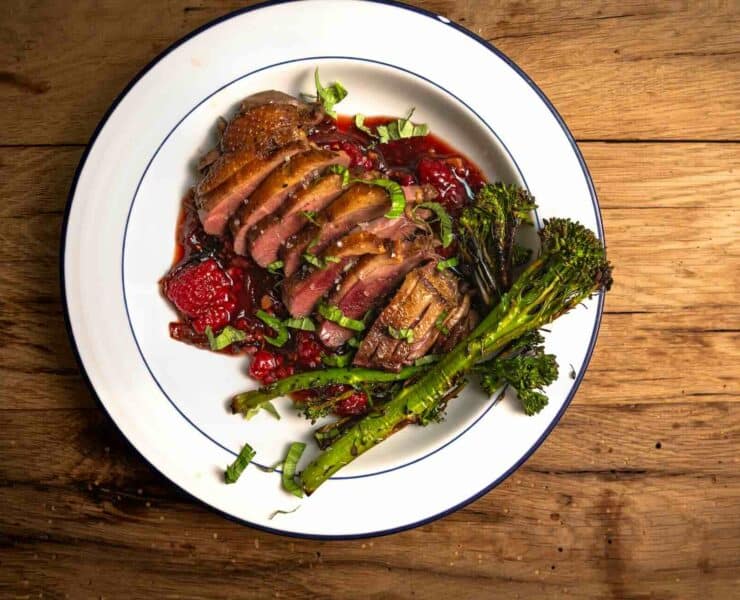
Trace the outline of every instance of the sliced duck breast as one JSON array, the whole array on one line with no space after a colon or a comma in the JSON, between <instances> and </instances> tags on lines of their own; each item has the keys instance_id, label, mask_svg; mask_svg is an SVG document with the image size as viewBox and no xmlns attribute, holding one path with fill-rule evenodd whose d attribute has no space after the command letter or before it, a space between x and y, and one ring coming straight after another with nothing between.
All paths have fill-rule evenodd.
<instances>
[{"instance_id":1,"label":"sliced duck breast","mask_svg":"<svg viewBox=\"0 0 740 600\"><path fill-rule=\"evenodd\" d=\"M234 241L234 251L239 254L246 254L248 244L247 234L252 227L264 218L279 211L289 194L313 181L323 170L333 165L348 166L350 157L342 152L334 152L315 148L296 155L272 172L237 210L230 223Z\"/></svg>"}]
</instances>

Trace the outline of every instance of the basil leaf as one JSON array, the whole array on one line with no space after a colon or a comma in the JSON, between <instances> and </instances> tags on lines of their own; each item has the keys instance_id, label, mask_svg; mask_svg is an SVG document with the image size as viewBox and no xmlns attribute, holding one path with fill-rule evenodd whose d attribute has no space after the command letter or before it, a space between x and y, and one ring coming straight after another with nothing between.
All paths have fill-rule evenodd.
<instances>
[{"instance_id":1,"label":"basil leaf","mask_svg":"<svg viewBox=\"0 0 740 600\"><path fill-rule=\"evenodd\" d=\"M332 108L347 96L348 92L339 82L335 82L327 87L323 86L320 81L318 66L314 76L317 93L317 97L327 114L336 119L336 113Z\"/></svg>"},{"instance_id":2,"label":"basil leaf","mask_svg":"<svg viewBox=\"0 0 740 600\"><path fill-rule=\"evenodd\" d=\"M308 210L304 211L301 211L301 214L306 220L314 225L319 225L317 221L316 220L317 212L315 211Z\"/></svg>"},{"instance_id":3,"label":"basil leaf","mask_svg":"<svg viewBox=\"0 0 740 600\"><path fill-rule=\"evenodd\" d=\"M322 362L327 366L341 368L345 367L349 365L351 361L353 356L350 352L346 354L340 355L333 354L327 355L322 358Z\"/></svg>"},{"instance_id":4,"label":"basil leaf","mask_svg":"<svg viewBox=\"0 0 740 600\"><path fill-rule=\"evenodd\" d=\"M316 327L313 321L308 317L304 317L300 318L289 318L282 322L284 325L289 328L307 331L315 331Z\"/></svg>"},{"instance_id":5,"label":"basil leaf","mask_svg":"<svg viewBox=\"0 0 740 600\"><path fill-rule=\"evenodd\" d=\"M325 265L321 259L317 256L307 252L302 255L303 260L307 263L317 268L321 269L325 267Z\"/></svg>"},{"instance_id":6,"label":"basil leaf","mask_svg":"<svg viewBox=\"0 0 740 600\"><path fill-rule=\"evenodd\" d=\"M452 227L452 219L444 206L437 202L424 202L417 205L414 209L414 211L420 208L425 208L433 211L439 220L440 226L440 235L443 247L446 248L451 244L454 238Z\"/></svg>"},{"instance_id":7,"label":"basil leaf","mask_svg":"<svg viewBox=\"0 0 740 600\"><path fill-rule=\"evenodd\" d=\"M349 184L351 179L351 175L349 169L342 165L333 165L328 168L328 172L340 175L342 178L342 186L345 187Z\"/></svg>"},{"instance_id":8,"label":"basil leaf","mask_svg":"<svg viewBox=\"0 0 740 600\"><path fill-rule=\"evenodd\" d=\"M365 115L360 114L356 114L354 118L354 124L357 129L367 134L372 137L377 137L370 128L364 125Z\"/></svg>"},{"instance_id":9,"label":"basil leaf","mask_svg":"<svg viewBox=\"0 0 740 600\"><path fill-rule=\"evenodd\" d=\"M349 347L354 348L359 348L361 341L355 336L346 341L346 343Z\"/></svg>"},{"instance_id":10,"label":"basil leaf","mask_svg":"<svg viewBox=\"0 0 740 600\"><path fill-rule=\"evenodd\" d=\"M453 257L446 260L440 261L437 263L436 268L439 271L443 271L449 268L457 267L459 261L457 257Z\"/></svg>"},{"instance_id":11,"label":"basil leaf","mask_svg":"<svg viewBox=\"0 0 740 600\"><path fill-rule=\"evenodd\" d=\"M267 271L273 274L278 274L280 270L284 267L284 261L280 260L277 260L267 265Z\"/></svg>"},{"instance_id":12,"label":"basil leaf","mask_svg":"<svg viewBox=\"0 0 740 600\"><path fill-rule=\"evenodd\" d=\"M323 258L325 265L328 265L328 263L332 263L336 264L342 261L341 260L341 259L335 256L328 255Z\"/></svg>"},{"instance_id":13,"label":"basil leaf","mask_svg":"<svg viewBox=\"0 0 740 600\"><path fill-rule=\"evenodd\" d=\"M275 516L280 515L285 515L290 514L296 511L300 508L300 504L292 509L288 510L283 510L279 509L272 512L268 518L270 520L272 520Z\"/></svg>"},{"instance_id":14,"label":"basil leaf","mask_svg":"<svg viewBox=\"0 0 740 600\"><path fill-rule=\"evenodd\" d=\"M445 319L446 321L449 312L445 310L439 315L435 321L435 326L444 336L449 335L449 329L444 325Z\"/></svg>"},{"instance_id":15,"label":"basil leaf","mask_svg":"<svg viewBox=\"0 0 740 600\"><path fill-rule=\"evenodd\" d=\"M283 462L282 479L282 485L285 490L298 497L302 497L303 493L302 489L295 479L297 464L306 447L305 443L297 442L293 442L290 446L287 454Z\"/></svg>"},{"instance_id":16,"label":"basil leaf","mask_svg":"<svg viewBox=\"0 0 740 600\"><path fill-rule=\"evenodd\" d=\"M217 335L215 337L210 326L206 327L205 333L208 339L211 350L218 351L227 347L234 343L243 341L247 338L246 333L232 326L228 325Z\"/></svg>"},{"instance_id":17,"label":"basil leaf","mask_svg":"<svg viewBox=\"0 0 740 600\"><path fill-rule=\"evenodd\" d=\"M406 198L402 187L397 182L387 179L373 179L362 181L367 184L383 187L389 194L391 202L391 208L384 216L390 219L398 218L403 215L406 205Z\"/></svg>"},{"instance_id":18,"label":"basil leaf","mask_svg":"<svg viewBox=\"0 0 740 600\"><path fill-rule=\"evenodd\" d=\"M318 308L318 311L321 316L330 321L334 322L343 327L356 331L363 331L366 326L363 321L352 319L345 316L339 307L321 303Z\"/></svg>"},{"instance_id":19,"label":"basil leaf","mask_svg":"<svg viewBox=\"0 0 740 600\"><path fill-rule=\"evenodd\" d=\"M245 443L239 454L231 465L228 466L225 471L225 481L227 484L231 484L235 483L252 460L256 454L255 450L250 445Z\"/></svg>"},{"instance_id":20,"label":"basil leaf","mask_svg":"<svg viewBox=\"0 0 740 600\"><path fill-rule=\"evenodd\" d=\"M401 328L397 329L390 325L388 325L388 332L394 339L406 341L408 343L412 343L414 340L414 334L412 329L408 328Z\"/></svg>"},{"instance_id":21,"label":"basil leaf","mask_svg":"<svg viewBox=\"0 0 740 600\"><path fill-rule=\"evenodd\" d=\"M429 127L425 124L413 124L410 120L416 108L412 108L404 119L398 119L385 125L380 125L376 127L377 133L380 139L380 143L386 143L393 140L397 140L407 138L425 136L429 134Z\"/></svg>"},{"instance_id":22,"label":"basil leaf","mask_svg":"<svg viewBox=\"0 0 740 600\"><path fill-rule=\"evenodd\" d=\"M441 357L437 355L427 355L418 359L414 362L414 366L423 366L435 363L439 361Z\"/></svg>"},{"instance_id":23,"label":"basil leaf","mask_svg":"<svg viewBox=\"0 0 740 600\"><path fill-rule=\"evenodd\" d=\"M281 418L280 414L272 403L268 401L262 404L261 403L261 408L273 416L275 419L280 420Z\"/></svg>"},{"instance_id":24,"label":"basil leaf","mask_svg":"<svg viewBox=\"0 0 740 600\"><path fill-rule=\"evenodd\" d=\"M264 323L276 332L276 337L264 337L265 341L277 347L281 347L288 341L289 335L287 329L280 319L260 309L257 311L256 316Z\"/></svg>"}]
</instances>

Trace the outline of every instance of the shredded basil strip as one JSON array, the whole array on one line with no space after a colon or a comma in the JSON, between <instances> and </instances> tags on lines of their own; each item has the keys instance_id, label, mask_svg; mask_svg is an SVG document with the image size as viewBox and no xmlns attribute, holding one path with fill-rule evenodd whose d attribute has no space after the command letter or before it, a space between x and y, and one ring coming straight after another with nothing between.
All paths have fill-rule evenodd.
<instances>
[{"instance_id":1,"label":"shredded basil strip","mask_svg":"<svg viewBox=\"0 0 740 600\"><path fill-rule=\"evenodd\" d=\"M336 263L334 264L341 262L341 259L335 256L334 256L329 255L324 257L324 260L325 264L328 263Z\"/></svg>"},{"instance_id":2,"label":"shredded basil strip","mask_svg":"<svg viewBox=\"0 0 740 600\"><path fill-rule=\"evenodd\" d=\"M325 87L321 84L319 76L319 70L317 66L314 77L317 93L317 97L323 106L326 113L332 117L336 118L336 113L332 108L340 102L347 96L348 92L339 82L335 82L329 86Z\"/></svg>"},{"instance_id":3,"label":"shredded basil strip","mask_svg":"<svg viewBox=\"0 0 740 600\"><path fill-rule=\"evenodd\" d=\"M446 321L449 312L445 310L438 316L434 324L438 331L444 335L449 335L449 329L444 325L445 319Z\"/></svg>"},{"instance_id":4,"label":"shredded basil strip","mask_svg":"<svg viewBox=\"0 0 740 600\"><path fill-rule=\"evenodd\" d=\"M244 414L244 420L250 420L263 410L267 411L269 413L274 417L279 420L281 418L276 408L269 402L263 402L256 406L248 408L248 409Z\"/></svg>"},{"instance_id":5,"label":"shredded basil strip","mask_svg":"<svg viewBox=\"0 0 740 600\"><path fill-rule=\"evenodd\" d=\"M227 484L231 484L235 483L252 460L256 454L255 450L250 445L245 443L239 454L232 464L227 467L225 473L225 481Z\"/></svg>"},{"instance_id":6,"label":"shredded basil strip","mask_svg":"<svg viewBox=\"0 0 740 600\"><path fill-rule=\"evenodd\" d=\"M388 325L388 332L394 339L406 341L408 343L412 343L414 340L414 334L412 329L408 328L401 328L397 329L390 325Z\"/></svg>"},{"instance_id":7,"label":"shredded basil strip","mask_svg":"<svg viewBox=\"0 0 740 600\"><path fill-rule=\"evenodd\" d=\"M218 351L227 347L236 342L240 342L246 340L246 333L228 324L219 334L214 336L213 332L210 326L206 327L205 333L209 342L210 348L211 350Z\"/></svg>"},{"instance_id":8,"label":"shredded basil strip","mask_svg":"<svg viewBox=\"0 0 740 600\"><path fill-rule=\"evenodd\" d=\"M347 340L346 344L350 347L355 348L359 348L361 341L355 336L353 336L353 337L348 340Z\"/></svg>"},{"instance_id":9,"label":"shredded basil strip","mask_svg":"<svg viewBox=\"0 0 740 600\"><path fill-rule=\"evenodd\" d=\"M343 327L356 331L363 331L366 326L364 322L359 320L349 318L345 316L339 307L321 303L318 308L318 311L321 316L330 321L334 322Z\"/></svg>"},{"instance_id":10,"label":"shredded basil strip","mask_svg":"<svg viewBox=\"0 0 740 600\"><path fill-rule=\"evenodd\" d=\"M307 263L320 269L325 266L321 259L315 255L307 252L302 255L303 260Z\"/></svg>"},{"instance_id":11,"label":"shredded basil strip","mask_svg":"<svg viewBox=\"0 0 740 600\"><path fill-rule=\"evenodd\" d=\"M414 366L423 366L435 363L439 361L441 357L437 355L427 355L418 359L414 362Z\"/></svg>"},{"instance_id":12,"label":"shredded basil strip","mask_svg":"<svg viewBox=\"0 0 740 600\"><path fill-rule=\"evenodd\" d=\"M306 210L305 211L301 211L302 216L311 223L318 226L318 222L316 221L317 211Z\"/></svg>"},{"instance_id":13,"label":"shredded basil strip","mask_svg":"<svg viewBox=\"0 0 740 600\"><path fill-rule=\"evenodd\" d=\"M280 260L277 260L267 265L267 271L273 274L278 274L280 270L284 267L284 261Z\"/></svg>"},{"instance_id":14,"label":"shredded basil strip","mask_svg":"<svg viewBox=\"0 0 740 600\"><path fill-rule=\"evenodd\" d=\"M272 512L268 518L271 520L276 516L279 515L285 515L293 513L299 509L301 505L298 505L292 509L288 510L283 510L279 509Z\"/></svg>"},{"instance_id":15,"label":"shredded basil strip","mask_svg":"<svg viewBox=\"0 0 740 600\"><path fill-rule=\"evenodd\" d=\"M377 137L369 127L365 126L364 122L366 117L362 114L356 114L354 118L354 124L357 129L373 137Z\"/></svg>"},{"instance_id":16,"label":"shredded basil strip","mask_svg":"<svg viewBox=\"0 0 740 600\"><path fill-rule=\"evenodd\" d=\"M346 353L348 354L339 355L333 354L327 355L322 358L322 362L326 365L332 367L343 368L349 365L352 359L352 353Z\"/></svg>"},{"instance_id":17,"label":"shredded basil strip","mask_svg":"<svg viewBox=\"0 0 740 600\"><path fill-rule=\"evenodd\" d=\"M444 206L437 202L424 202L417 205L414 209L414 211L420 208L425 208L433 211L439 220L440 226L440 236L444 248L448 247L452 242L454 238L452 220Z\"/></svg>"},{"instance_id":18,"label":"shredded basil strip","mask_svg":"<svg viewBox=\"0 0 740 600\"><path fill-rule=\"evenodd\" d=\"M391 202L391 208L384 216L390 219L398 218L403 215L406 205L406 198L401 185L394 181L387 179L374 179L370 180L362 180L363 183L382 187L388 192Z\"/></svg>"},{"instance_id":19,"label":"shredded basil strip","mask_svg":"<svg viewBox=\"0 0 740 600\"><path fill-rule=\"evenodd\" d=\"M437 263L436 268L439 271L443 271L449 268L457 267L459 261L457 257L453 257L446 260L440 261Z\"/></svg>"},{"instance_id":20,"label":"shredded basil strip","mask_svg":"<svg viewBox=\"0 0 740 600\"><path fill-rule=\"evenodd\" d=\"M333 165L328 168L328 172L340 175L342 178L342 186L345 187L350 183L351 176L350 172L348 168L342 165Z\"/></svg>"},{"instance_id":21,"label":"shredded basil strip","mask_svg":"<svg viewBox=\"0 0 740 600\"><path fill-rule=\"evenodd\" d=\"M280 420L281 418L280 414L272 403L270 401L261 404L261 408L273 416L275 419Z\"/></svg>"},{"instance_id":22,"label":"shredded basil strip","mask_svg":"<svg viewBox=\"0 0 740 600\"><path fill-rule=\"evenodd\" d=\"M289 335L286 327L280 319L260 309L257 311L256 316L264 323L276 332L276 337L265 336L264 339L269 343L280 348L288 341Z\"/></svg>"},{"instance_id":23,"label":"shredded basil strip","mask_svg":"<svg viewBox=\"0 0 740 600\"><path fill-rule=\"evenodd\" d=\"M267 473L271 473L275 471L282 466L283 462L284 461L280 460L272 465L273 466L265 467L256 464L254 465L262 471Z\"/></svg>"},{"instance_id":24,"label":"shredded basil strip","mask_svg":"<svg viewBox=\"0 0 740 600\"><path fill-rule=\"evenodd\" d=\"M305 450L306 444L301 442L293 442L290 446L287 454L283 462L282 479L282 485L285 490L298 497L303 497L303 492L301 487L296 481L295 477L297 464L300 459L302 454Z\"/></svg>"},{"instance_id":25,"label":"shredded basil strip","mask_svg":"<svg viewBox=\"0 0 740 600\"><path fill-rule=\"evenodd\" d=\"M308 317L304 317L300 318L289 318L283 321L284 325L289 328L307 331L315 331L316 327L313 321Z\"/></svg>"},{"instance_id":26,"label":"shredded basil strip","mask_svg":"<svg viewBox=\"0 0 740 600\"><path fill-rule=\"evenodd\" d=\"M425 124L413 124L410 120L416 108L412 108L405 118L396 120L384 125L380 125L376 127L377 133L380 139L380 143L386 143L392 140L396 140L406 138L422 136L426 136L429 132L429 127Z\"/></svg>"}]
</instances>

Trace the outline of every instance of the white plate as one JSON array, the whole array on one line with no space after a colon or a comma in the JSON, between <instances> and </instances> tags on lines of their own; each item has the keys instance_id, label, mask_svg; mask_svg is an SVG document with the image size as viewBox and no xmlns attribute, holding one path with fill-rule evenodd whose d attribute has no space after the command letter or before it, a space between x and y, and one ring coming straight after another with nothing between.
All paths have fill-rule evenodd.
<instances>
[{"instance_id":1,"label":"white plate","mask_svg":"<svg viewBox=\"0 0 740 600\"><path fill-rule=\"evenodd\" d=\"M539 203L539 217L569 216L602 233L599 211L591 180L572 137L547 99L511 61L484 41L442 17L400 5L349 0L266 4L225 16L174 44L135 78L106 114L80 163L69 201L63 244L63 286L70 329L82 366L107 412L136 449L166 477L209 506L254 526L293 535L343 538L381 534L416 526L455 510L491 489L517 468L545 438L564 411L581 381L596 340L602 307L602 298L595 298L552 325L546 344L559 358L562 376L549 389L550 405L536 417L525 417L508 398L497 405L471 388L451 404L446 422L424 428L410 427L363 456L308 499L299 500L280 490L279 475L249 468L235 486L223 484L223 469L247 440L257 451L257 462L270 465L282 457L289 441L310 439L309 423L293 414L286 399L278 403L284 418L278 422L265 413L247 422L229 414L225 405L229 396L254 384L245 377L246 360L201 351L169 339L167 324L175 314L158 292L157 282L172 263L175 223L182 197L192 180L192 161L210 146L213 123L246 95L269 87L294 93L313 90L312 72L319 65L324 80L341 80L351 94L339 107L344 113L401 114L414 105L417 118L476 161L489 178L526 184ZM300 503L300 511L269 518L276 509L290 510ZM311 444L300 466L317 453ZM569 378L570 364L576 369L576 380Z\"/></svg>"}]
</instances>

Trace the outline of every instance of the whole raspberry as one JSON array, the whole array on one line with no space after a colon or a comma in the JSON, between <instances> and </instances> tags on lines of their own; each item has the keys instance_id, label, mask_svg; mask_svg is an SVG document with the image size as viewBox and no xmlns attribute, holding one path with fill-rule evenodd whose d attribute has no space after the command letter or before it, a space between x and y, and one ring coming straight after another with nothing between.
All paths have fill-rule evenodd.
<instances>
[{"instance_id":1,"label":"whole raspberry","mask_svg":"<svg viewBox=\"0 0 740 600\"><path fill-rule=\"evenodd\" d=\"M368 397L364 392L358 391L337 403L334 407L334 412L340 416L349 416L362 414L366 412L368 404Z\"/></svg>"},{"instance_id":2,"label":"whole raspberry","mask_svg":"<svg viewBox=\"0 0 740 600\"><path fill-rule=\"evenodd\" d=\"M417 167L417 171L419 183L424 184L430 184L436 189L439 194L439 202L444 205L447 209L454 213L458 211L464 206L467 196L463 185L455 176L451 167L443 160L428 158L425 157L420 160Z\"/></svg>"},{"instance_id":3,"label":"whole raspberry","mask_svg":"<svg viewBox=\"0 0 740 600\"><path fill-rule=\"evenodd\" d=\"M233 281L213 257L198 263L189 265L174 272L164 282L164 291L166 296L181 313L192 320L193 330L202 334L208 326L215 332L224 328L230 321L232 313L236 307L236 297L233 287Z\"/></svg>"}]
</instances>

